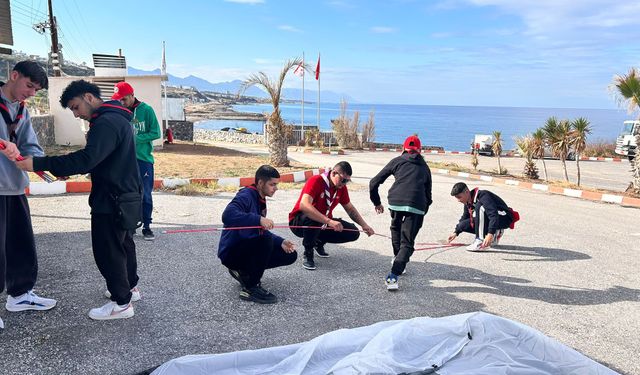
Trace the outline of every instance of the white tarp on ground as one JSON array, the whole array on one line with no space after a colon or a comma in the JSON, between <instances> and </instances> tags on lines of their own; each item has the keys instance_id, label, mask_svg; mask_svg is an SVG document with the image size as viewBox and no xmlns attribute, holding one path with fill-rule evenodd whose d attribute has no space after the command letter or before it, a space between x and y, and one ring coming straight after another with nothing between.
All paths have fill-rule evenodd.
<instances>
[{"instance_id":1,"label":"white tarp on ground","mask_svg":"<svg viewBox=\"0 0 640 375\"><path fill-rule=\"evenodd\" d=\"M525 325L486 313L479 312L440 318L415 318L410 320L388 321L353 329L343 329L327 333L307 342L279 347L212 355L190 355L171 360L155 370L151 375L250 374L270 374L274 375L295 374L398 374L429 370L435 370L434 374L446 375L511 374L525 375L594 374L617 374L611 370L566 346Z\"/></svg>"}]
</instances>

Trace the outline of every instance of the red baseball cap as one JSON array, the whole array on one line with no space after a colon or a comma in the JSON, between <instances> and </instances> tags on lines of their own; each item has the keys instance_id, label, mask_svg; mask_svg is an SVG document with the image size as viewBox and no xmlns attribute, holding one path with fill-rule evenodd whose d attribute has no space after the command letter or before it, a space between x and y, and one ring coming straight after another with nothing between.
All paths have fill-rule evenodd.
<instances>
[{"instance_id":1,"label":"red baseball cap","mask_svg":"<svg viewBox=\"0 0 640 375\"><path fill-rule=\"evenodd\" d=\"M420 139L416 136L410 136L404 141L403 148L406 150L413 150L419 153L421 153L421 143Z\"/></svg>"},{"instance_id":2,"label":"red baseball cap","mask_svg":"<svg viewBox=\"0 0 640 375\"><path fill-rule=\"evenodd\" d=\"M128 95L133 95L134 93L133 87L129 84L126 82L122 81L117 83L116 82L114 89L114 93L111 98L113 100L119 100Z\"/></svg>"}]
</instances>

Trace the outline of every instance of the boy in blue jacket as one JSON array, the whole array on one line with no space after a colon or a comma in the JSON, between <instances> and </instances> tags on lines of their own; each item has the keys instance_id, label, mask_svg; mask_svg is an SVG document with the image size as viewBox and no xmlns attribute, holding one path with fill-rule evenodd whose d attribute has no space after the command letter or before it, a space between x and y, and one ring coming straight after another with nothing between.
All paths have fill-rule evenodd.
<instances>
[{"instance_id":1,"label":"boy in blue jacket","mask_svg":"<svg viewBox=\"0 0 640 375\"><path fill-rule=\"evenodd\" d=\"M225 228L244 227L262 227L257 229L226 230L222 232L218 249L218 255L223 265L227 267L231 276L239 282L241 286L240 299L265 304L277 302L277 297L262 287L260 281L266 269L289 265L294 263L298 257L293 243L269 232L274 226L273 221L267 218L266 197L272 197L276 191L280 176L276 169L268 165L263 165L256 171L254 184L241 189L227 206L222 215L222 220Z\"/></svg>"}]
</instances>

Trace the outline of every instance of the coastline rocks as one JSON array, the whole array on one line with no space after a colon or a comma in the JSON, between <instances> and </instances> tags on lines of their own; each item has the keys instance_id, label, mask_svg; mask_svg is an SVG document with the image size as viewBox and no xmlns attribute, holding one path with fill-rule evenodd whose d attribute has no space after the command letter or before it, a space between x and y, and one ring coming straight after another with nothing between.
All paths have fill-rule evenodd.
<instances>
[{"instance_id":1,"label":"coastline rocks","mask_svg":"<svg viewBox=\"0 0 640 375\"><path fill-rule=\"evenodd\" d=\"M236 143L253 144L265 144L265 138L263 134L246 134L234 132L217 130L201 129L195 128L193 136L194 141L212 141Z\"/></svg>"}]
</instances>

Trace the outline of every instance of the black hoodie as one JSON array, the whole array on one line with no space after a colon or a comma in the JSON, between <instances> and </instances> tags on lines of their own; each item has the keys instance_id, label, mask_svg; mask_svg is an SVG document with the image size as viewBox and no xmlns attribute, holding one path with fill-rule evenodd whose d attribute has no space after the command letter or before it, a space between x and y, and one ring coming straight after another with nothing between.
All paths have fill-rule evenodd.
<instances>
[{"instance_id":1,"label":"black hoodie","mask_svg":"<svg viewBox=\"0 0 640 375\"><path fill-rule=\"evenodd\" d=\"M91 173L92 186L89 201L92 214L108 214L114 212L114 205L111 195L117 195L128 192L137 192L141 190L141 184L135 149L135 143L131 123L132 113L117 101L109 101L104 103L94 112L87 136L87 142L84 149L63 156L35 157L33 161L34 171L49 171L56 176L67 176L78 174Z\"/></svg>"},{"instance_id":2,"label":"black hoodie","mask_svg":"<svg viewBox=\"0 0 640 375\"><path fill-rule=\"evenodd\" d=\"M375 206L381 205L381 200L378 192L378 188L391 174L396 179L388 193L388 197L389 205L396 206L408 206L425 212L426 213L432 202L432 182L430 169L420 154L403 152L403 154L391 160L370 182L370 199Z\"/></svg>"}]
</instances>

